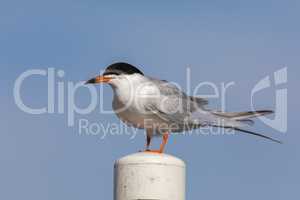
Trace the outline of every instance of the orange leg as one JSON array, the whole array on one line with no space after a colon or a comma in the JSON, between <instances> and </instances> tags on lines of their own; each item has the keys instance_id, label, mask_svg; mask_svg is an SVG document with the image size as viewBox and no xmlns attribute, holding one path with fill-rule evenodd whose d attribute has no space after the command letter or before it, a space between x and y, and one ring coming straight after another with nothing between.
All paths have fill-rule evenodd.
<instances>
[{"instance_id":1,"label":"orange leg","mask_svg":"<svg viewBox=\"0 0 300 200\"><path fill-rule=\"evenodd\" d=\"M169 135L169 133L165 133L164 135L163 133L163 137L162 142L160 146L159 150L150 150L149 151L148 146L147 144L147 148L145 152L159 153L163 153L165 146L167 143ZM147 143L148 145L148 141L147 139ZM151 137L150 140L151 142Z\"/></svg>"}]
</instances>

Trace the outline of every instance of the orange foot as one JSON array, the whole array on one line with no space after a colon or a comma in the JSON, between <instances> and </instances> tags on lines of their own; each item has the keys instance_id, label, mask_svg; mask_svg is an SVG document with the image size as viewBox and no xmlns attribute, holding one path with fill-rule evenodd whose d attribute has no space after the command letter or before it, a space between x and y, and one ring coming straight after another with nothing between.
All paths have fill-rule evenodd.
<instances>
[{"instance_id":1,"label":"orange foot","mask_svg":"<svg viewBox=\"0 0 300 200\"><path fill-rule=\"evenodd\" d=\"M161 150L153 150L147 149L145 150L144 151L144 152L151 153L160 153L160 154L164 152Z\"/></svg>"}]
</instances>

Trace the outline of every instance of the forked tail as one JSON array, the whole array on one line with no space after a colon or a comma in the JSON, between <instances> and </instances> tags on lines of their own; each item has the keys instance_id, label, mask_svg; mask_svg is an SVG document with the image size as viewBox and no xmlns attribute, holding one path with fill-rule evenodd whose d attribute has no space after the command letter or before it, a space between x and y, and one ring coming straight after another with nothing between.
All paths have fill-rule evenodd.
<instances>
[{"instance_id":1,"label":"forked tail","mask_svg":"<svg viewBox=\"0 0 300 200\"><path fill-rule=\"evenodd\" d=\"M217 116L222 120L222 123L218 124L213 124L212 126L225 128L232 129L245 133L261 137L273 141L273 142L282 143L281 141L277 140L265 135L247 130L240 128L249 125L253 125L254 123L252 119L253 118L273 113L273 111L269 110L259 110L257 111L237 112L225 112L213 111L212 113Z\"/></svg>"}]
</instances>

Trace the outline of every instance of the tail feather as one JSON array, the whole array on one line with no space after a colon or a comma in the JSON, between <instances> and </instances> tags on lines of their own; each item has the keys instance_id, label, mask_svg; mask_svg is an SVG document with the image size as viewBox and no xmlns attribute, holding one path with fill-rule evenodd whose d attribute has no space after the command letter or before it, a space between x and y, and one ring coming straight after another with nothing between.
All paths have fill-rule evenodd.
<instances>
[{"instance_id":1,"label":"tail feather","mask_svg":"<svg viewBox=\"0 0 300 200\"><path fill-rule=\"evenodd\" d=\"M212 113L221 118L223 124L219 123L211 125L212 126L225 128L232 129L249 134L264 138L273 141L273 142L282 143L281 141L277 140L265 135L247 130L243 129L240 128L244 126L245 125L253 125L254 121L250 118L253 118L273 113L273 111L269 110L260 110L256 111L238 112L223 112L215 111Z\"/></svg>"},{"instance_id":2,"label":"tail feather","mask_svg":"<svg viewBox=\"0 0 300 200\"><path fill-rule=\"evenodd\" d=\"M226 129L231 129L241 132L256 136L261 137L265 139L267 139L277 143L282 144L282 141L278 140L268 136L262 134L247 130L235 127L221 126L215 125L211 125L214 127L218 127Z\"/></svg>"},{"instance_id":3,"label":"tail feather","mask_svg":"<svg viewBox=\"0 0 300 200\"><path fill-rule=\"evenodd\" d=\"M244 124L248 126L253 126L254 125L254 121L250 119L245 119L241 120L235 120L242 123L243 126Z\"/></svg>"},{"instance_id":4,"label":"tail feather","mask_svg":"<svg viewBox=\"0 0 300 200\"><path fill-rule=\"evenodd\" d=\"M262 134L254 132L251 131L238 128L232 128L235 130L246 133L260 137L270 140L274 142L282 144L282 142L278 140Z\"/></svg>"}]
</instances>

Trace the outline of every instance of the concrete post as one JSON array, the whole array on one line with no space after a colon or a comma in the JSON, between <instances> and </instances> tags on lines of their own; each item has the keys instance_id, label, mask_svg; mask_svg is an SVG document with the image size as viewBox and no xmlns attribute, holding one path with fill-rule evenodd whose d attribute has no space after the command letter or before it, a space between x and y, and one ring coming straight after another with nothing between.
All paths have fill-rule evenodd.
<instances>
[{"instance_id":1,"label":"concrete post","mask_svg":"<svg viewBox=\"0 0 300 200\"><path fill-rule=\"evenodd\" d=\"M119 159L115 162L114 171L114 200L185 200L185 163L180 159L170 155L164 154L142 152L129 155Z\"/></svg>"}]
</instances>

